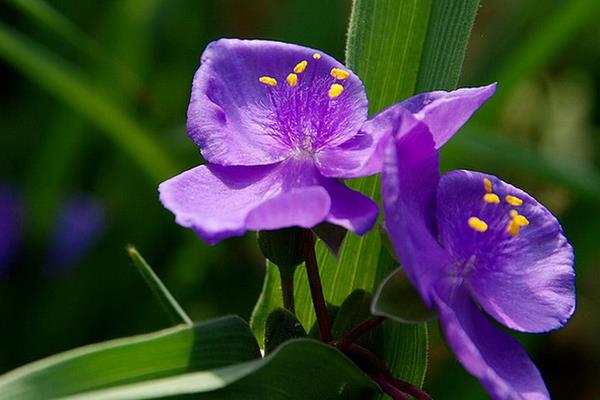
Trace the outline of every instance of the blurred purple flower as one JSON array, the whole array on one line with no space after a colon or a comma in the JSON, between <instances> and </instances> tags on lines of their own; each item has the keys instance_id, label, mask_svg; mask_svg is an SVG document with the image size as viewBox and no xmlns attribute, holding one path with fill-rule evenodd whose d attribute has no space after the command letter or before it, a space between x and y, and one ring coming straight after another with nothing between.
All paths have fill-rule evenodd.
<instances>
[{"instance_id":1,"label":"blurred purple flower","mask_svg":"<svg viewBox=\"0 0 600 400\"><path fill-rule=\"evenodd\" d=\"M286 43L256 40L221 39L208 45L201 59L201 65L194 78L187 125L189 136L199 146L204 157L210 163L192 169L162 183L159 188L161 203L174 213L178 224L191 228L205 241L212 244L228 237L241 235L248 230L266 230L294 226L311 228L323 222L334 224L360 234L366 233L374 224L378 211L376 204L368 198L344 185L338 178L350 178L379 173L382 157L382 140L389 136L384 129L379 129L379 117L367 122L367 98L361 81L356 75L330 56L308 48ZM403 104L436 123L445 117L435 105L437 91L406 100ZM487 97L481 96L460 104L474 111ZM382 126L387 127L385 113ZM453 101L446 96L443 101Z\"/></svg>"},{"instance_id":2,"label":"blurred purple flower","mask_svg":"<svg viewBox=\"0 0 600 400\"><path fill-rule=\"evenodd\" d=\"M55 223L48 253L46 272L51 275L59 274L69 269L85 254L104 232L106 216L104 207L98 200L88 195L78 194L65 201L61 206Z\"/></svg>"},{"instance_id":3,"label":"blurred purple flower","mask_svg":"<svg viewBox=\"0 0 600 400\"><path fill-rule=\"evenodd\" d=\"M446 124L433 122L426 116L420 120L405 110L395 110L389 119L394 131L394 140L386 147L382 181L383 204L386 226L403 267L427 304L438 311L442 328L449 344L464 367L479 380L494 399L548 399L549 395L540 373L518 342L491 322L483 311L505 326L521 332L543 332L563 327L575 310L573 252L556 218L531 196L491 175L463 170L449 172L440 178L437 145L449 139L455 129L446 130L461 112L450 106L445 112Z\"/></svg>"},{"instance_id":4,"label":"blurred purple flower","mask_svg":"<svg viewBox=\"0 0 600 400\"><path fill-rule=\"evenodd\" d=\"M4 278L9 272L10 267L19 249L23 233L23 206L21 197L17 192L7 187L0 187L0 279Z\"/></svg>"}]
</instances>

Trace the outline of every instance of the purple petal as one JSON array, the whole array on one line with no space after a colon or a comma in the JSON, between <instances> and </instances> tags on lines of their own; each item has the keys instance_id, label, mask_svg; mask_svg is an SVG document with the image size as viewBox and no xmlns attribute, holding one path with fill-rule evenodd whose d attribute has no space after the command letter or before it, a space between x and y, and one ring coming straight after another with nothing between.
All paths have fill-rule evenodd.
<instances>
[{"instance_id":1,"label":"purple petal","mask_svg":"<svg viewBox=\"0 0 600 400\"><path fill-rule=\"evenodd\" d=\"M538 400L550 398L542 378L538 370L519 343L513 338L493 325L477 307L464 287L456 286L456 282L448 281L439 284L434 295L439 315L441 325L448 343L458 359L465 368L479 380L493 399L515 399Z\"/></svg>"},{"instance_id":2,"label":"purple petal","mask_svg":"<svg viewBox=\"0 0 600 400\"><path fill-rule=\"evenodd\" d=\"M402 122L407 120L401 118L401 114L406 112L400 109L388 109L363 124L359 133L349 140L336 147L328 147L316 154L316 164L323 176L342 178L353 178L371 175L381 172L385 150L395 130L402 128ZM413 118L408 121L415 121Z\"/></svg>"},{"instance_id":3,"label":"purple petal","mask_svg":"<svg viewBox=\"0 0 600 400\"><path fill-rule=\"evenodd\" d=\"M312 49L286 43L258 40L221 39L209 45L202 56L202 63L194 78L191 100L188 111L188 130L190 137L200 146L203 156L212 163L224 165L264 165L280 161L291 155L299 153L313 153L325 147L338 145L356 134L367 116L367 99L360 79L332 57ZM301 61L308 61L305 70L297 74L297 85L291 86L285 79ZM349 76L343 80L337 80L330 75L332 68L339 68L349 72ZM333 83L341 84L345 88L339 96L330 99L328 92ZM259 82L260 77L274 78L278 84L272 86ZM321 54L319 59L312 58L315 53Z\"/></svg>"},{"instance_id":4,"label":"purple petal","mask_svg":"<svg viewBox=\"0 0 600 400\"><path fill-rule=\"evenodd\" d=\"M360 194L344 187L341 183L333 179L321 177L311 161L291 159L281 163L264 166L234 166L226 167L213 164L197 167L162 183L159 188L162 204L176 215L176 220L180 225L194 229L203 240L212 244L227 237L243 235L247 230L268 230L294 226L311 228L324 221L328 221L361 233L367 225L372 225L376 219L377 211L373 214L370 201ZM341 203L349 198L354 202L353 207Z\"/></svg>"},{"instance_id":5,"label":"purple petal","mask_svg":"<svg viewBox=\"0 0 600 400\"><path fill-rule=\"evenodd\" d=\"M443 267L449 263L449 256L436 241L436 232L434 226L435 195L439 178L439 156L430 133L423 123L418 122L407 132L390 143L386 150L384 166L382 172L382 196L386 228L401 263L411 281L419 291L427 304L431 306L430 290L432 283L439 278Z\"/></svg>"},{"instance_id":6,"label":"purple petal","mask_svg":"<svg viewBox=\"0 0 600 400\"><path fill-rule=\"evenodd\" d=\"M47 273L54 274L63 272L76 263L97 241L103 233L106 221L106 215L104 207L98 200L88 195L78 194L62 204L56 221L47 259Z\"/></svg>"},{"instance_id":7,"label":"purple petal","mask_svg":"<svg viewBox=\"0 0 600 400\"><path fill-rule=\"evenodd\" d=\"M472 88L464 88L449 92L443 91L438 91L422 93L408 99L399 104L412 113L417 119L426 123L433 135L437 149L448 141L468 120L477 109L490 97L494 94L496 87L496 82L487 86Z\"/></svg>"},{"instance_id":8,"label":"purple petal","mask_svg":"<svg viewBox=\"0 0 600 400\"><path fill-rule=\"evenodd\" d=\"M438 194L438 224L443 244L461 264L457 267L466 275L474 296L489 314L508 327L524 332L543 332L563 326L575 310L575 295L573 261L573 251L563 234L560 224L552 214L527 193L490 175L467 171L452 171L441 178ZM508 227L512 218L511 211L525 217L530 224L521 227L516 235L509 233ZM498 204L484 201L485 190L484 179L489 179L493 192L499 200ZM476 216L488 225L486 232L479 232L469 227L468 220ZM515 206L508 203L505 196L514 196L522 201L522 205Z\"/></svg>"},{"instance_id":9,"label":"purple petal","mask_svg":"<svg viewBox=\"0 0 600 400\"><path fill-rule=\"evenodd\" d=\"M8 188L0 187L0 279L7 274L17 252L22 238L23 230L23 209L22 200L18 193Z\"/></svg>"},{"instance_id":10,"label":"purple petal","mask_svg":"<svg viewBox=\"0 0 600 400\"><path fill-rule=\"evenodd\" d=\"M326 220L331 223L341 226L359 235L367 233L373 226L377 220L378 212L377 204L369 198L360 193L349 188L339 181L329 178L322 178L321 183L328 193L331 199L331 208L327 216Z\"/></svg>"}]
</instances>

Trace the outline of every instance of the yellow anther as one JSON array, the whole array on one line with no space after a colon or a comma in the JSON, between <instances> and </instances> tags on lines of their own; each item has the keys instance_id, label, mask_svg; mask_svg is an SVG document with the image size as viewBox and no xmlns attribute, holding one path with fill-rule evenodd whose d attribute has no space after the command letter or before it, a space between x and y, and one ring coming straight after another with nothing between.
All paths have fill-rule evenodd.
<instances>
[{"instance_id":1,"label":"yellow anther","mask_svg":"<svg viewBox=\"0 0 600 400\"><path fill-rule=\"evenodd\" d=\"M343 92L344 88L342 85L338 84L332 84L329 90L328 94L330 98L335 98L337 97Z\"/></svg>"},{"instance_id":2,"label":"yellow anther","mask_svg":"<svg viewBox=\"0 0 600 400\"><path fill-rule=\"evenodd\" d=\"M476 217L470 217L468 220L468 225L473 229L476 231L480 232L484 232L488 229L488 225L482 220Z\"/></svg>"},{"instance_id":3,"label":"yellow anther","mask_svg":"<svg viewBox=\"0 0 600 400\"><path fill-rule=\"evenodd\" d=\"M298 78L296 74L294 73L290 73L287 77L286 79L289 86L294 87L296 86L298 82Z\"/></svg>"},{"instance_id":4,"label":"yellow anther","mask_svg":"<svg viewBox=\"0 0 600 400\"><path fill-rule=\"evenodd\" d=\"M510 214L512 219L509 223L507 228L507 232L513 236L519 235L520 228L529 225L529 221L524 215L519 215L517 211L511 209Z\"/></svg>"},{"instance_id":5,"label":"yellow anther","mask_svg":"<svg viewBox=\"0 0 600 400\"><path fill-rule=\"evenodd\" d=\"M341 80L347 79L350 75L351 74L347 71L339 68L333 68L330 73L331 76L336 79Z\"/></svg>"},{"instance_id":6,"label":"yellow anther","mask_svg":"<svg viewBox=\"0 0 600 400\"><path fill-rule=\"evenodd\" d=\"M511 195L507 195L505 198L506 202L513 206L519 206L523 204L523 200L517 197Z\"/></svg>"},{"instance_id":7,"label":"yellow anther","mask_svg":"<svg viewBox=\"0 0 600 400\"><path fill-rule=\"evenodd\" d=\"M486 203L494 204L498 204L500 203L500 199L499 198L496 194L492 193L486 193L483 198Z\"/></svg>"},{"instance_id":8,"label":"yellow anther","mask_svg":"<svg viewBox=\"0 0 600 400\"><path fill-rule=\"evenodd\" d=\"M302 73L306 68L308 64L308 63L305 59L297 64L296 65L293 69L293 72L297 74Z\"/></svg>"},{"instance_id":9,"label":"yellow anther","mask_svg":"<svg viewBox=\"0 0 600 400\"><path fill-rule=\"evenodd\" d=\"M313 57L313 59L317 60L321 58L321 55L318 53L314 53L312 57Z\"/></svg>"},{"instance_id":10,"label":"yellow anther","mask_svg":"<svg viewBox=\"0 0 600 400\"><path fill-rule=\"evenodd\" d=\"M514 224L515 223L521 227L529 225L529 221L525 216L521 215L517 215L513 217Z\"/></svg>"},{"instance_id":11,"label":"yellow anther","mask_svg":"<svg viewBox=\"0 0 600 400\"><path fill-rule=\"evenodd\" d=\"M492 193L492 183L488 178L484 178L484 183L485 191L488 193Z\"/></svg>"},{"instance_id":12,"label":"yellow anther","mask_svg":"<svg viewBox=\"0 0 600 400\"><path fill-rule=\"evenodd\" d=\"M518 235L520 228L520 226L516 223L514 219L510 221L507 228L507 232L511 235L514 236Z\"/></svg>"},{"instance_id":13,"label":"yellow anther","mask_svg":"<svg viewBox=\"0 0 600 400\"><path fill-rule=\"evenodd\" d=\"M277 80L274 78L267 76L263 76L259 78L259 81L262 83L273 87L277 85Z\"/></svg>"}]
</instances>

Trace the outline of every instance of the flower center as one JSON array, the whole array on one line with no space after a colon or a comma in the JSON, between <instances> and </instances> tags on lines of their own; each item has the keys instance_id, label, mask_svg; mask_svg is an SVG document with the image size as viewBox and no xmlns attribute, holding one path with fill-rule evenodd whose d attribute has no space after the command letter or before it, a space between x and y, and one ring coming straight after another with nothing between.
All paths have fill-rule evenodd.
<instances>
[{"instance_id":1,"label":"flower center","mask_svg":"<svg viewBox=\"0 0 600 400\"><path fill-rule=\"evenodd\" d=\"M294 154L298 157L311 157L320 149L328 145L337 144L336 140L345 129L352 114L352 108L347 103L351 101L345 98L344 93L345 88L344 82L350 75L349 71L339 68L332 68L327 76L321 76L317 73L319 60L321 56L318 52L312 55L313 61L300 60L285 77L273 76L258 76L258 82L264 85L268 93L268 104L261 104L257 105L262 113L268 113L262 121L269 121L264 125L265 134L273 136L294 150Z\"/></svg>"}]
</instances>

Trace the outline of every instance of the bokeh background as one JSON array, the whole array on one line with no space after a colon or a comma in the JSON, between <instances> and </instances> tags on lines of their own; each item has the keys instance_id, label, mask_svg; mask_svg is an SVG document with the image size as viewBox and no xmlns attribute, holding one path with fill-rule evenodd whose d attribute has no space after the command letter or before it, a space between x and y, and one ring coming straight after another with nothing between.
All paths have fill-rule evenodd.
<instances>
[{"instance_id":1,"label":"bokeh background","mask_svg":"<svg viewBox=\"0 0 600 400\"><path fill-rule=\"evenodd\" d=\"M185 135L185 115L193 75L205 44L219 37L271 38L316 47L343 60L346 27L351 1L307 0L300 1L260 0L118 0L97 2L4 0L0 5L0 236L16 238L0 250L0 373L54 353L98 341L152 331L168 326L168 322L123 251L127 243L135 244L195 321L232 313L248 318L262 286L263 262L252 234L209 247L173 222L173 216L159 205L156 187L161 180L203 162L196 147ZM443 151L444 168L471 168L493 173L529 191L558 215L577 254L578 311L565 329L545 335L518 335L542 371L555 399L600 399L600 145L600 24L600 3L596 0L483 0L468 50L461 84L468 87L499 81L498 93ZM477 381L461 369L441 339L436 323L432 323L430 367L425 386L435 398L486 399Z\"/></svg>"}]
</instances>

